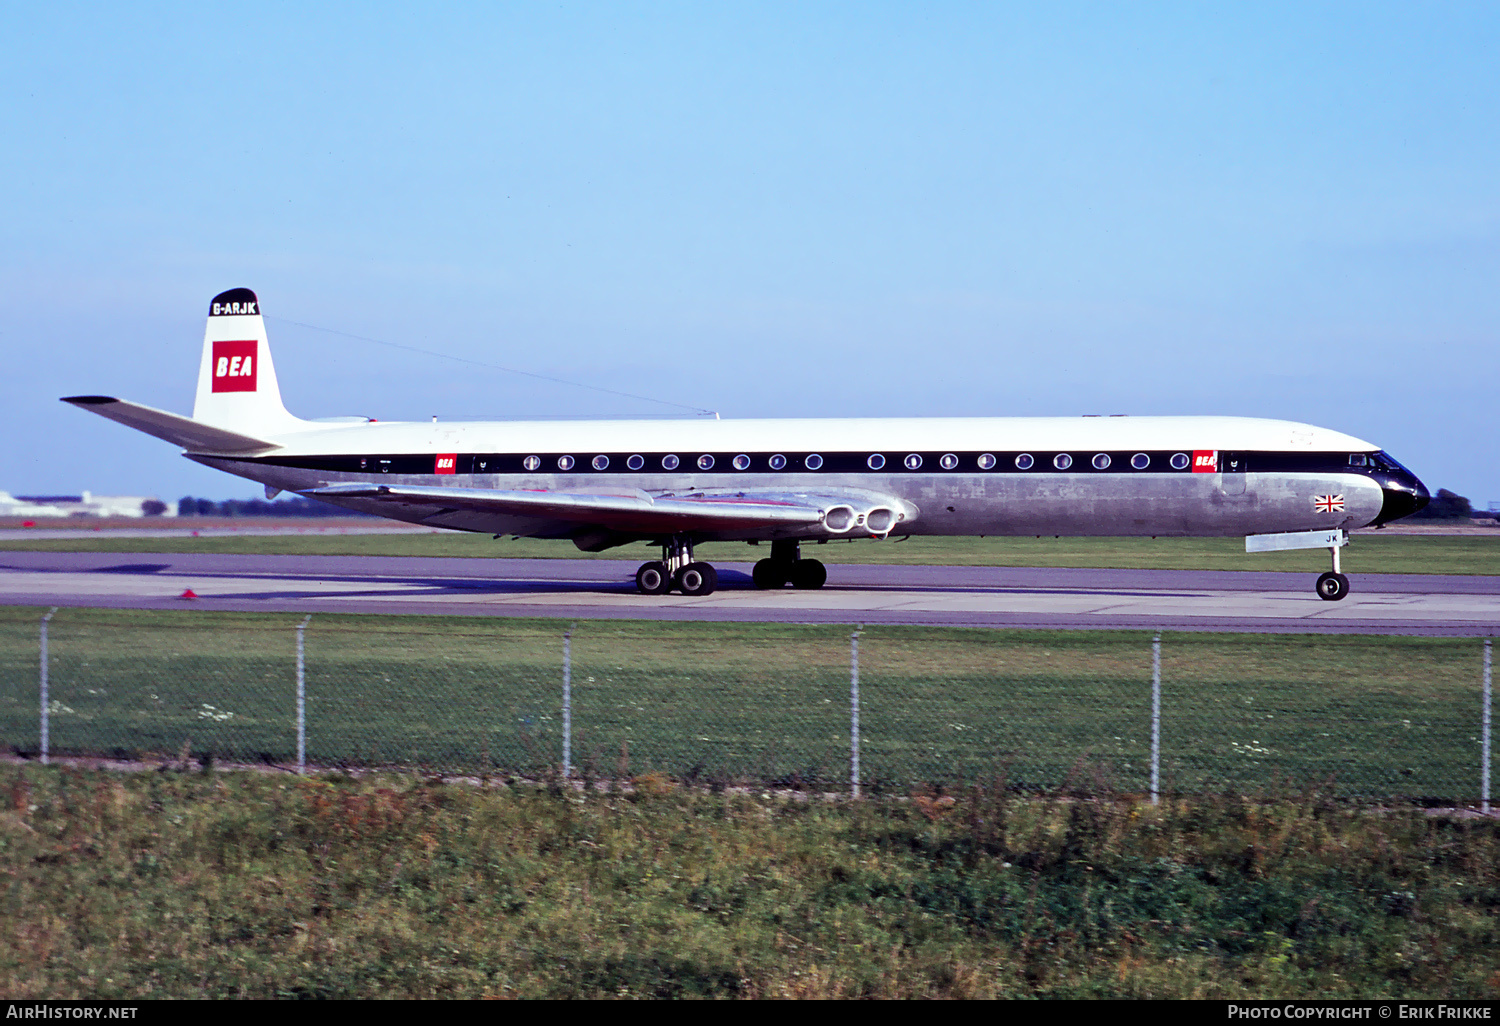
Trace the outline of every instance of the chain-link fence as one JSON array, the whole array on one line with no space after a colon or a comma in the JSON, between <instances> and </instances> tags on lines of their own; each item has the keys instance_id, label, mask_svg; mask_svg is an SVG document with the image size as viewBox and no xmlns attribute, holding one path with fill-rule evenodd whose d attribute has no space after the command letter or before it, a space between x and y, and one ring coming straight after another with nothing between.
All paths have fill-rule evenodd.
<instances>
[{"instance_id":1,"label":"chain-link fence","mask_svg":"<svg viewBox=\"0 0 1500 1026\"><path fill-rule=\"evenodd\" d=\"M27 755L236 762L311 767L404 767L438 772L637 780L649 773L687 782L875 793L1003 778L1010 787L1173 793L1320 786L1350 798L1489 804L1489 641L1458 638L1006 630L595 621L573 624L503 619L61 610L44 623L37 610L0 610L0 730L10 750Z\"/></svg>"}]
</instances>

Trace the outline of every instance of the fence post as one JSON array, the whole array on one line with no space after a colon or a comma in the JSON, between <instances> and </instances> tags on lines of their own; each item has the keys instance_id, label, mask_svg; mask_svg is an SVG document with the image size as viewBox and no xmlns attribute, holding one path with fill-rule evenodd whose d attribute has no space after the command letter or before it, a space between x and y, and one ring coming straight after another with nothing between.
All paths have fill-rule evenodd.
<instances>
[{"instance_id":1,"label":"fence post","mask_svg":"<svg viewBox=\"0 0 1500 1026\"><path fill-rule=\"evenodd\" d=\"M563 637L563 706L562 710L563 730L563 754L562 773L564 781L570 779L571 773L571 625Z\"/></svg>"},{"instance_id":2,"label":"fence post","mask_svg":"<svg viewBox=\"0 0 1500 1026\"><path fill-rule=\"evenodd\" d=\"M1152 705L1150 791L1152 805L1159 804L1160 717L1161 711L1161 666L1160 662L1161 646L1161 637L1159 633L1153 636L1152 651Z\"/></svg>"},{"instance_id":3,"label":"fence post","mask_svg":"<svg viewBox=\"0 0 1500 1026\"><path fill-rule=\"evenodd\" d=\"M41 765L48 765L50 753L49 679L48 626L49 621L59 608L53 606L50 611L43 616L40 626L39 645L40 739L39 737Z\"/></svg>"},{"instance_id":4,"label":"fence post","mask_svg":"<svg viewBox=\"0 0 1500 1026\"><path fill-rule=\"evenodd\" d=\"M297 773L301 775L305 774L306 753L305 694L305 630L312 617L309 613L296 629L297 636L296 657L296 689Z\"/></svg>"},{"instance_id":5,"label":"fence post","mask_svg":"<svg viewBox=\"0 0 1500 1026\"><path fill-rule=\"evenodd\" d=\"M1481 736L1482 761L1481 768L1481 811L1487 814L1490 810L1491 723L1492 667L1492 639L1485 638L1483 648L1482 727Z\"/></svg>"},{"instance_id":6,"label":"fence post","mask_svg":"<svg viewBox=\"0 0 1500 1026\"><path fill-rule=\"evenodd\" d=\"M850 767L851 796L857 799L860 795L860 717L859 668L859 638L862 625L858 625L851 636L850 689L851 711L851 744Z\"/></svg>"}]
</instances>

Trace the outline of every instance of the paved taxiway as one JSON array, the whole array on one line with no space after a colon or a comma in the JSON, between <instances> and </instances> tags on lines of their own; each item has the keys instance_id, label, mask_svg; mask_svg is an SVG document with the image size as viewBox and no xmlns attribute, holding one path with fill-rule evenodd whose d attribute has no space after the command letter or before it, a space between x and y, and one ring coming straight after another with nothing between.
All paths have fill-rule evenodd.
<instances>
[{"instance_id":1,"label":"paved taxiway","mask_svg":"<svg viewBox=\"0 0 1500 1026\"><path fill-rule=\"evenodd\" d=\"M345 556L0 552L0 604L312 612L409 613L486 616L921 624L964 626L1488 635L1500 629L1500 577L1352 574L1353 593L1341 603L1323 602L1311 591L1314 575L1297 573L850 565L829 565L829 586L817 591L757 592L750 583L748 563L719 563L720 590L705 598L641 596L633 588L634 560L409 558ZM177 598L187 588L201 597L194 603Z\"/></svg>"}]
</instances>

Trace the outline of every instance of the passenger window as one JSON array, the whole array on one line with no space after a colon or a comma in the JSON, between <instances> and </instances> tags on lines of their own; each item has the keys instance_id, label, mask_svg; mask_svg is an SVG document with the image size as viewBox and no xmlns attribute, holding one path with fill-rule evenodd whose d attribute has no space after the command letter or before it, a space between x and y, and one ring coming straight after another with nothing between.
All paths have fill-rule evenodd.
<instances>
[{"instance_id":1,"label":"passenger window","mask_svg":"<svg viewBox=\"0 0 1500 1026\"><path fill-rule=\"evenodd\" d=\"M539 456L533 455L529 455L524 459L523 464L524 468L528 471L534 471L538 470L541 464L541 460Z\"/></svg>"},{"instance_id":2,"label":"passenger window","mask_svg":"<svg viewBox=\"0 0 1500 1026\"><path fill-rule=\"evenodd\" d=\"M1150 466L1150 457L1144 453L1136 453L1131 460L1131 466L1137 470L1143 470Z\"/></svg>"},{"instance_id":3,"label":"passenger window","mask_svg":"<svg viewBox=\"0 0 1500 1026\"><path fill-rule=\"evenodd\" d=\"M636 454L629 457L626 464L629 470L638 471L644 466L644 459L640 454Z\"/></svg>"},{"instance_id":4,"label":"passenger window","mask_svg":"<svg viewBox=\"0 0 1500 1026\"><path fill-rule=\"evenodd\" d=\"M700 470L710 470L714 465L715 461L713 456L708 454L702 454L697 460L697 465Z\"/></svg>"},{"instance_id":5,"label":"passenger window","mask_svg":"<svg viewBox=\"0 0 1500 1026\"><path fill-rule=\"evenodd\" d=\"M885 464L885 459L883 455L879 454L872 454L867 460L867 466L873 470L879 470L883 468Z\"/></svg>"},{"instance_id":6,"label":"passenger window","mask_svg":"<svg viewBox=\"0 0 1500 1026\"><path fill-rule=\"evenodd\" d=\"M737 470L744 471L750 466L751 460L747 454L740 454L735 456L732 462L733 467Z\"/></svg>"},{"instance_id":7,"label":"passenger window","mask_svg":"<svg viewBox=\"0 0 1500 1026\"><path fill-rule=\"evenodd\" d=\"M604 470L608 468L610 462L608 457L604 455L596 455L592 461L592 465L595 470Z\"/></svg>"},{"instance_id":8,"label":"passenger window","mask_svg":"<svg viewBox=\"0 0 1500 1026\"><path fill-rule=\"evenodd\" d=\"M1068 454L1064 453L1056 456L1053 461L1055 468L1061 470L1066 470L1070 468L1072 464L1072 457Z\"/></svg>"},{"instance_id":9,"label":"passenger window","mask_svg":"<svg viewBox=\"0 0 1500 1026\"><path fill-rule=\"evenodd\" d=\"M1171 457L1170 462L1171 467L1176 470L1184 470L1189 466L1190 460L1187 454L1183 453L1176 453Z\"/></svg>"},{"instance_id":10,"label":"passenger window","mask_svg":"<svg viewBox=\"0 0 1500 1026\"><path fill-rule=\"evenodd\" d=\"M566 471L570 471L574 466L574 458L569 455L565 455L558 458L557 465L559 470Z\"/></svg>"},{"instance_id":11,"label":"passenger window","mask_svg":"<svg viewBox=\"0 0 1500 1026\"><path fill-rule=\"evenodd\" d=\"M946 470L952 470L957 467L959 460L955 454L950 453L942 456L940 460L940 466Z\"/></svg>"},{"instance_id":12,"label":"passenger window","mask_svg":"<svg viewBox=\"0 0 1500 1026\"><path fill-rule=\"evenodd\" d=\"M1034 465L1034 457L1030 454L1023 453L1017 456L1015 460L1015 466L1021 470L1030 470Z\"/></svg>"},{"instance_id":13,"label":"passenger window","mask_svg":"<svg viewBox=\"0 0 1500 1026\"><path fill-rule=\"evenodd\" d=\"M914 471L921 468L923 461L921 455L913 453L905 457L904 464L906 469Z\"/></svg>"},{"instance_id":14,"label":"passenger window","mask_svg":"<svg viewBox=\"0 0 1500 1026\"><path fill-rule=\"evenodd\" d=\"M806 458L804 462L807 469L816 471L821 468L823 464L823 458L817 454L809 454Z\"/></svg>"},{"instance_id":15,"label":"passenger window","mask_svg":"<svg viewBox=\"0 0 1500 1026\"><path fill-rule=\"evenodd\" d=\"M1092 460L1093 467L1098 470L1107 470L1111 464L1111 457L1105 453L1095 454Z\"/></svg>"},{"instance_id":16,"label":"passenger window","mask_svg":"<svg viewBox=\"0 0 1500 1026\"><path fill-rule=\"evenodd\" d=\"M771 456L768 462L771 469L779 471L785 468L787 464L787 458L781 454L776 454Z\"/></svg>"},{"instance_id":17,"label":"passenger window","mask_svg":"<svg viewBox=\"0 0 1500 1026\"><path fill-rule=\"evenodd\" d=\"M977 462L978 467L982 470L988 470L993 469L996 464L996 457L992 454L986 453L979 456Z\"/></svg>"},{"instance_id":18,"label":"passenger window","mask_svg":"<svg viewBox=\"0 0 1500 1026\"><path fill-rule=\"evenodd\" d=\"M670 471L676 470L681 463L678 456L671 454L664 455L661 462L663 469Z\"/></svg>"}]
</instances>

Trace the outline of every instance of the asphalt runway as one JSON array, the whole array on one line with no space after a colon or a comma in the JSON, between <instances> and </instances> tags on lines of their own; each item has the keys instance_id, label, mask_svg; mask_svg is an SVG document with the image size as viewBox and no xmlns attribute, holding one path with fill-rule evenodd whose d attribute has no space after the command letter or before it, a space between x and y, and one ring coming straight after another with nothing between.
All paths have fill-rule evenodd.
<instances>
[{"instance_id":1,"label":"asphalt runway","mask_svg":"<svg viewBox=\"0 0 1500 1026\"><path fill-rule=\"evenodd\" d=\"M751 585L748 563L719 563L720 590L703 598L641 596L634 589L635 560L422 558L349 556L0 552L0 604L154 609L185 608L291 612L404 613L514 617L894 624L1003 627L1488 635L1500 630L1500 577L1351 574L1352 593L1342 602L1324 602L1311 591L1315 575L1299 573L851 565L830 564L828 586L816 591L758 591ZM179 598L189 588L197 600Z\"/></svg>"},{"instance_id":2,"label":"asphalt runway","mask_svg":"<svg viewBox=\"0 0 1500 1026\"><path fill-rule=\"evenodd\" d=\"M446 533L433 528L415 525L392 524L388 521L353 525L347 523L323 524L317 522L289 527L284 524L258 524L255 518L246 518L243 525L227 525L220 523L196 526L191 521L182 525L143 527L100 526L89 528L67 527L0 528L0 541L73 540L107 538L270 537L412 534L433 534Z\"/></svg>"}]
</instances>

